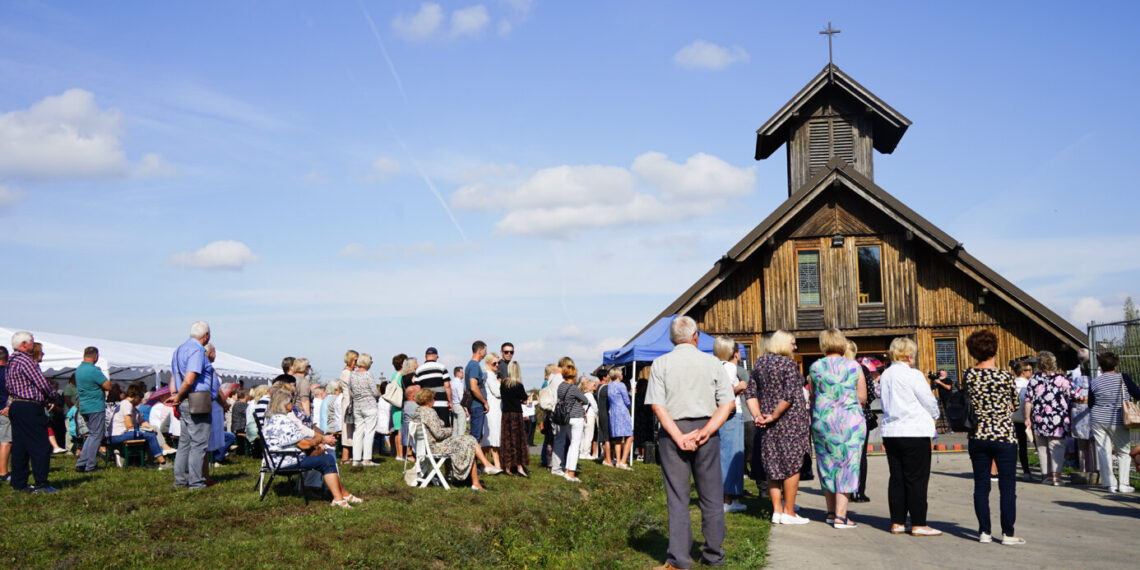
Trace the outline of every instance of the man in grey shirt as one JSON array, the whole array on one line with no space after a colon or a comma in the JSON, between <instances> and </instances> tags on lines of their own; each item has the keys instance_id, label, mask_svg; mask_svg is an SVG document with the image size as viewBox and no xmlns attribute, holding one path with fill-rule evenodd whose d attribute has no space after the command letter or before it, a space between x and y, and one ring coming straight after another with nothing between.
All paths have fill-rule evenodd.
<instances>
[{"instance_id":1,"label":"man in grey shirt","mask_svg":"<svg viewBox=\"0 0 1140 570\"><path fill-rule=\"evenodd\" d=\"M656 359L652 364L644 403L651 406L661 425L658 437L658 452L664 478L669 524L668 560L661 568L691 568L690 552L692 537L689 509L690 475L695 484L700 507L705 544L702 548L701 562L715 566L723 565L724 555L722 545L726 532L723 506L723 483L720 460L719 428L735 408L732 380L717 358L697 350L698 330L693 318L680 316L670 326L670 338L675 346L671 352Z\"/></svg>"}]
</instances>

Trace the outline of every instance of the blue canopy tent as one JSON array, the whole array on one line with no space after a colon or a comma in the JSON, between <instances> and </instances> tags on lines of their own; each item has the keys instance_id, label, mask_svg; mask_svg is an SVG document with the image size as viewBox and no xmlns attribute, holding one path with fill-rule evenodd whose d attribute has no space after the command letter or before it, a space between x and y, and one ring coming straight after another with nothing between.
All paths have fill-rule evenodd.
<instances>
[{"instance_id":1,"label":"blue canopy tent","mask_svg":"<svg viewBox=\"0 0 1140 570\"><path fill-rule=\"evenodd\" d=\"M603 356L603 365L613 365L642 362L650 362L656 358L672 351L674 346L669 337L670 325L679 316L674 315L663 317L653 324L622 348L605 352ZM701 351L711 354L713 350L714 337L699 331L698 347Z\"/></svg>"},{"instance_id":2,"label":"blue canopy tent","mask_svg":"<svg viewBox=\"0 0 1140 570\"><path fill-rule=\"evenodd\" d=\"M631 398L636 402L637 387L636 378L638 362L650 362L658 357L673 351L674 345L670 338L670 328L677 315L672 315L667 317L663 317L649 327L623 347L603 353L603 365L613 365L632 364L631 385ZM709 354L713 352L714 337L698 330L698 349ZM631 446L628 465L633 466L633 447ZM631 408L631 421L636 419L636 405Z\"/></svg>"}]
</instances>

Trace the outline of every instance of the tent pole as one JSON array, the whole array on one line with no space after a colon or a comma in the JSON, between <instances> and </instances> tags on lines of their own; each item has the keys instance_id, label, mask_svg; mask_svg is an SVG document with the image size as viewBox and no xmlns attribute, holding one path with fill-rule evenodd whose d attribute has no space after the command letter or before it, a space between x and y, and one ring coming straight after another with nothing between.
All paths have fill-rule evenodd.
<instances>
[{"instance_id":1,"label":"tent pole","mask_svg":"<svg viewBox=\"0 0 1140 570\"><path fill-rule=\"evenodd\" d=\"M637 365L635 360L632 364L631 393L631 424L633 428L632 432L636 435L636 408L637 380ZM632 470L635 442L635 437L633 437L630 448L628 460L628 464Z\"/></svg>"}]
</instances>

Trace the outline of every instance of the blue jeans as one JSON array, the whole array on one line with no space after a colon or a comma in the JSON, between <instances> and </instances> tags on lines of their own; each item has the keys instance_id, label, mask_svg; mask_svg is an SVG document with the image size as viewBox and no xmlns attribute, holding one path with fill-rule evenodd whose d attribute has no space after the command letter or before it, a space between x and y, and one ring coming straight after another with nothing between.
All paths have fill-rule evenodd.
<instances>
[{"instance_id":1,"label":"blue jeans","mask_svg":"<svg viewBox=\"0 0 1140 570\"><path fill-rule=\"evenodd\" d=\"M133 429L116 436L109 437L110 444L120 444L131 440L144 439L147 443L148 449L152 457L159 457L162 453L162 449L154 433L145 432L141 432L136 429Z\"/></svg>"},{"instance_id":2,"label":"blue jeans","mask_svg":"<svg viewBox=\"0 0 1140 570\"><path fill-rule=\"evenodd\" d=\"M480 444L483 444L486 420L485 410L481 402L475 401L470 405L470 435L476 439Z\"/></svg>"},{"instance_id":3,"label":"blue jeans","mask_svg":"<svg viewBox=\"0 0 1140 570\"><path fill-rule=\"evenodd\" d=\"M220 462L224 460L227 455L230 448L236 441L236 435L229 432L223 432L224 440L224 445L221 449L213 451L213 457L215 462Z\"/></svg>"},{"instance_id":4,"label":"blue jeans","mask_svg":"<svg viewBox=\"0 0 1140 570\"><path fill-rule=\"evenodd\" d=\"M1016 483L1015 479L1018 457L1018 445L1014 443L975 439L969 439L969 455L972 463L974 480L974 507L979 525L979 532L991 534L989 503L989 496L991 488L991 463L995 461L998 471L998 485L1000 494L1001 524L1003 536L1014 536L1014 525L1016 517Z\"/></svg>"},{"instance_id":5,"label":"blue jeans","mask_svg":"<svg viewBox=\"0 0 1140 570\"><path fill-rule=\"evenodd\" d=\"M743 495L744 455L744 442L742 414L736 414L728 418L719 430L720 440L720 461L723 478L723 493L729 495Z\"/></svg>"},{"instance_id":6,"label":"blue jeans","mask_svg":"<svg viewBox=\"0 0 1140 570\"><path fill-rule=\"evenodd\" d=\"M320 472L322 476L332 473L338 473L335 458L329 454L325 453L318 456L307 456L300 460L297 465L300 469L307 470L312 470Z\"/></svg>"}]
</instances>

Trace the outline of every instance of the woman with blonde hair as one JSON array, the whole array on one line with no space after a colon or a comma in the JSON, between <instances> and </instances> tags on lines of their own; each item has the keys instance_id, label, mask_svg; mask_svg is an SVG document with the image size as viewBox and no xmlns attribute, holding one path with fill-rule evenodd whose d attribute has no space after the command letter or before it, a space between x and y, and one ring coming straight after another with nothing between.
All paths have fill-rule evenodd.
<instances>
[{"instance_id":1,"label":"woman with blonde hair","mask_svg":"<svg viewBox=\"0 0 1140 570\"><path fill-rule=\"evenodd\" d=\"M927 497L931 460L931 440L936 434L935 419L939 417L939 406L922 372L913 368L918 345L910 338L900 337L892 341L889 352L892 363L882 374L880 381L883 416L880 429L889 467L888 500L893 534L907 533L907 515L910 514L910 533L915 536L940 536L942 532L927 526Z\"/></svg>"},{"instance_id":2,"label":"woman with blonde hair","mask_svg":"<svg viewBox=\"0 0 1140 570\"><path fill-rule=\"evenodd\" d=\"M503 470L509 474L513 473L523 477L527 477L526 467L529 462L529 450L527 444L527 435L523 417L523 405L529 397L522 382L520 365L512 360L507 367L508 377L502 381L501 391L502 409L500 451Z\"/></svg>"},{"instance_id":3,"label":"woman with blonde hair","mask_svg":"<svg viewBox=\"0 0 1140 570\"><path fill-rule=\"evenodd\" d=\"M594 451L595 442L594 437L596 421L598 416L598 408L594 393L599 382L595 379L583 377L578 384L579 389L582 391L588 402L585 408L585 424L579 455L579 460L592 460L596 458Z\"/></svg>"},{"instance_id":4,"label":"woman with blonde hair","mask_svg":"<svg viewBox=\"0 0 1140 570\"><path fill-rule=\"evenodd\" d=\"M1031 420L1042 473L1044 477L1043 482L1048 482L1055 486L1060 486L1061 473L1066 451L1065 439L1070 433L1070 407L1073 396L1071 381L1058 370L1055 355L1048 351L1042 351L1037 354L1037 372L1030 380L1026 389L1027 415Z\"/></svg>"},{"instance_id":5,"label":"woman with blonde hair","mask_svg":"<svg viewBox=\"0 0 1140 570\"><path fill-rule=\"evenodd\" d=\"M849 494L859 491L859 473L861 450L865 449L866 429L862 408L867 399L866 380L858 364L845 356L848 346L847 339L839 330L832 328L820 332L819 345L825 357L812 364L809 371L813 395L811 426L820 482L825 494L828 523L839 529L855 528L856 524L850 521L847 513Z\"/></svg>"},{"instance_id":6,"label":"woman with blonde hair","mask_svg":"<svg viewBox=\"0 0 1140 570\"><path fill-rule=\"evenodd\" d=\"M796 347L795 336L781 330L772 334L766 346L768 353L758 358L745 391L745 397L757 428L764 433L760 439L760 451L773 507L772 523L777 524L807 524L808 519L795 514L795 503L801 469L809 450L809 413L804 394L804 381L797 364L792 357Z\"/></svg>"},{"instance_id":7,"label":"woman with blonde hair","mask_svg":"<svg viewBox=\"0 0 1140 570\"><path fill-rule=\"evenodd\" d=\"M609 373L610 382L607 393L609 417L610 446L613 454L614 467L620 469L627 470L631 468L626 462L630 459L633 430L631 413L632 401L628 389L623 381L624 371L619 367L613 367Z\"/></svg>"},{"instance_id":8,"label":"woman with blonde hair","mask_svg":"<svg viewBox=\"0 0 1140 570\"><path fill-rule=\"evenodd\" d=\"M349 384L349 389L352 399L355 430L352 442L352 465L373 466L372 455L378 412L377 399L379 394L376 383L369 371L372 364L372 357L368 354L360 354L356 361L356 368L350 377Z\"/></svg>"},{"instance_id":9,"label":"woman with blonde hair","mask_svg":"<svg viewBox=\"0 0 1140 570\"><path fill-rule=\"evenodd\" d=\"M575 383L578 371L574 362L570 357L562 357L558 362L563 383L558 385L556 411L560 408L566 409L568 413L563 423L553 422L555 437L552 464L552 473L572 482L581 482L576 476L578 456L584 423L584 406L588 402Z\"/></svg>"},{"instance_id":10,"label":"woman with blonde hair","mask_svg":"<svg viewBox=\"0 0 1140 570\"><path fill-rule=\"evenodd\" d=\"M742 395L748 384L744 381L737 382L737 363L740 357L738 345L731 339L724 337L715 338L713 349L714 354L720 361L728 376L732 381L736 407L719 429L720 449L720 458L723 481L724 512L741 512L747 510L747 506L740 502L739 498L744 494L743 482L745 458Z\"/></svg>"},{"instance_id":11,"label":"woman with blonde hair","mask_svg":"<svg viewBox=\"0 0 1140 570\"><path fill-rule=\"evenodd\" d=\"M489 353L485 356L482 366L484 374L486 378L484 396L487 401L486 418L486 430L484 444L486 454L496 468L501 469L499 449L501 442L502 408L501 391L501 380L498 375L499 363L501 359L498 353Z\"/></svg>"}]
</instances>

